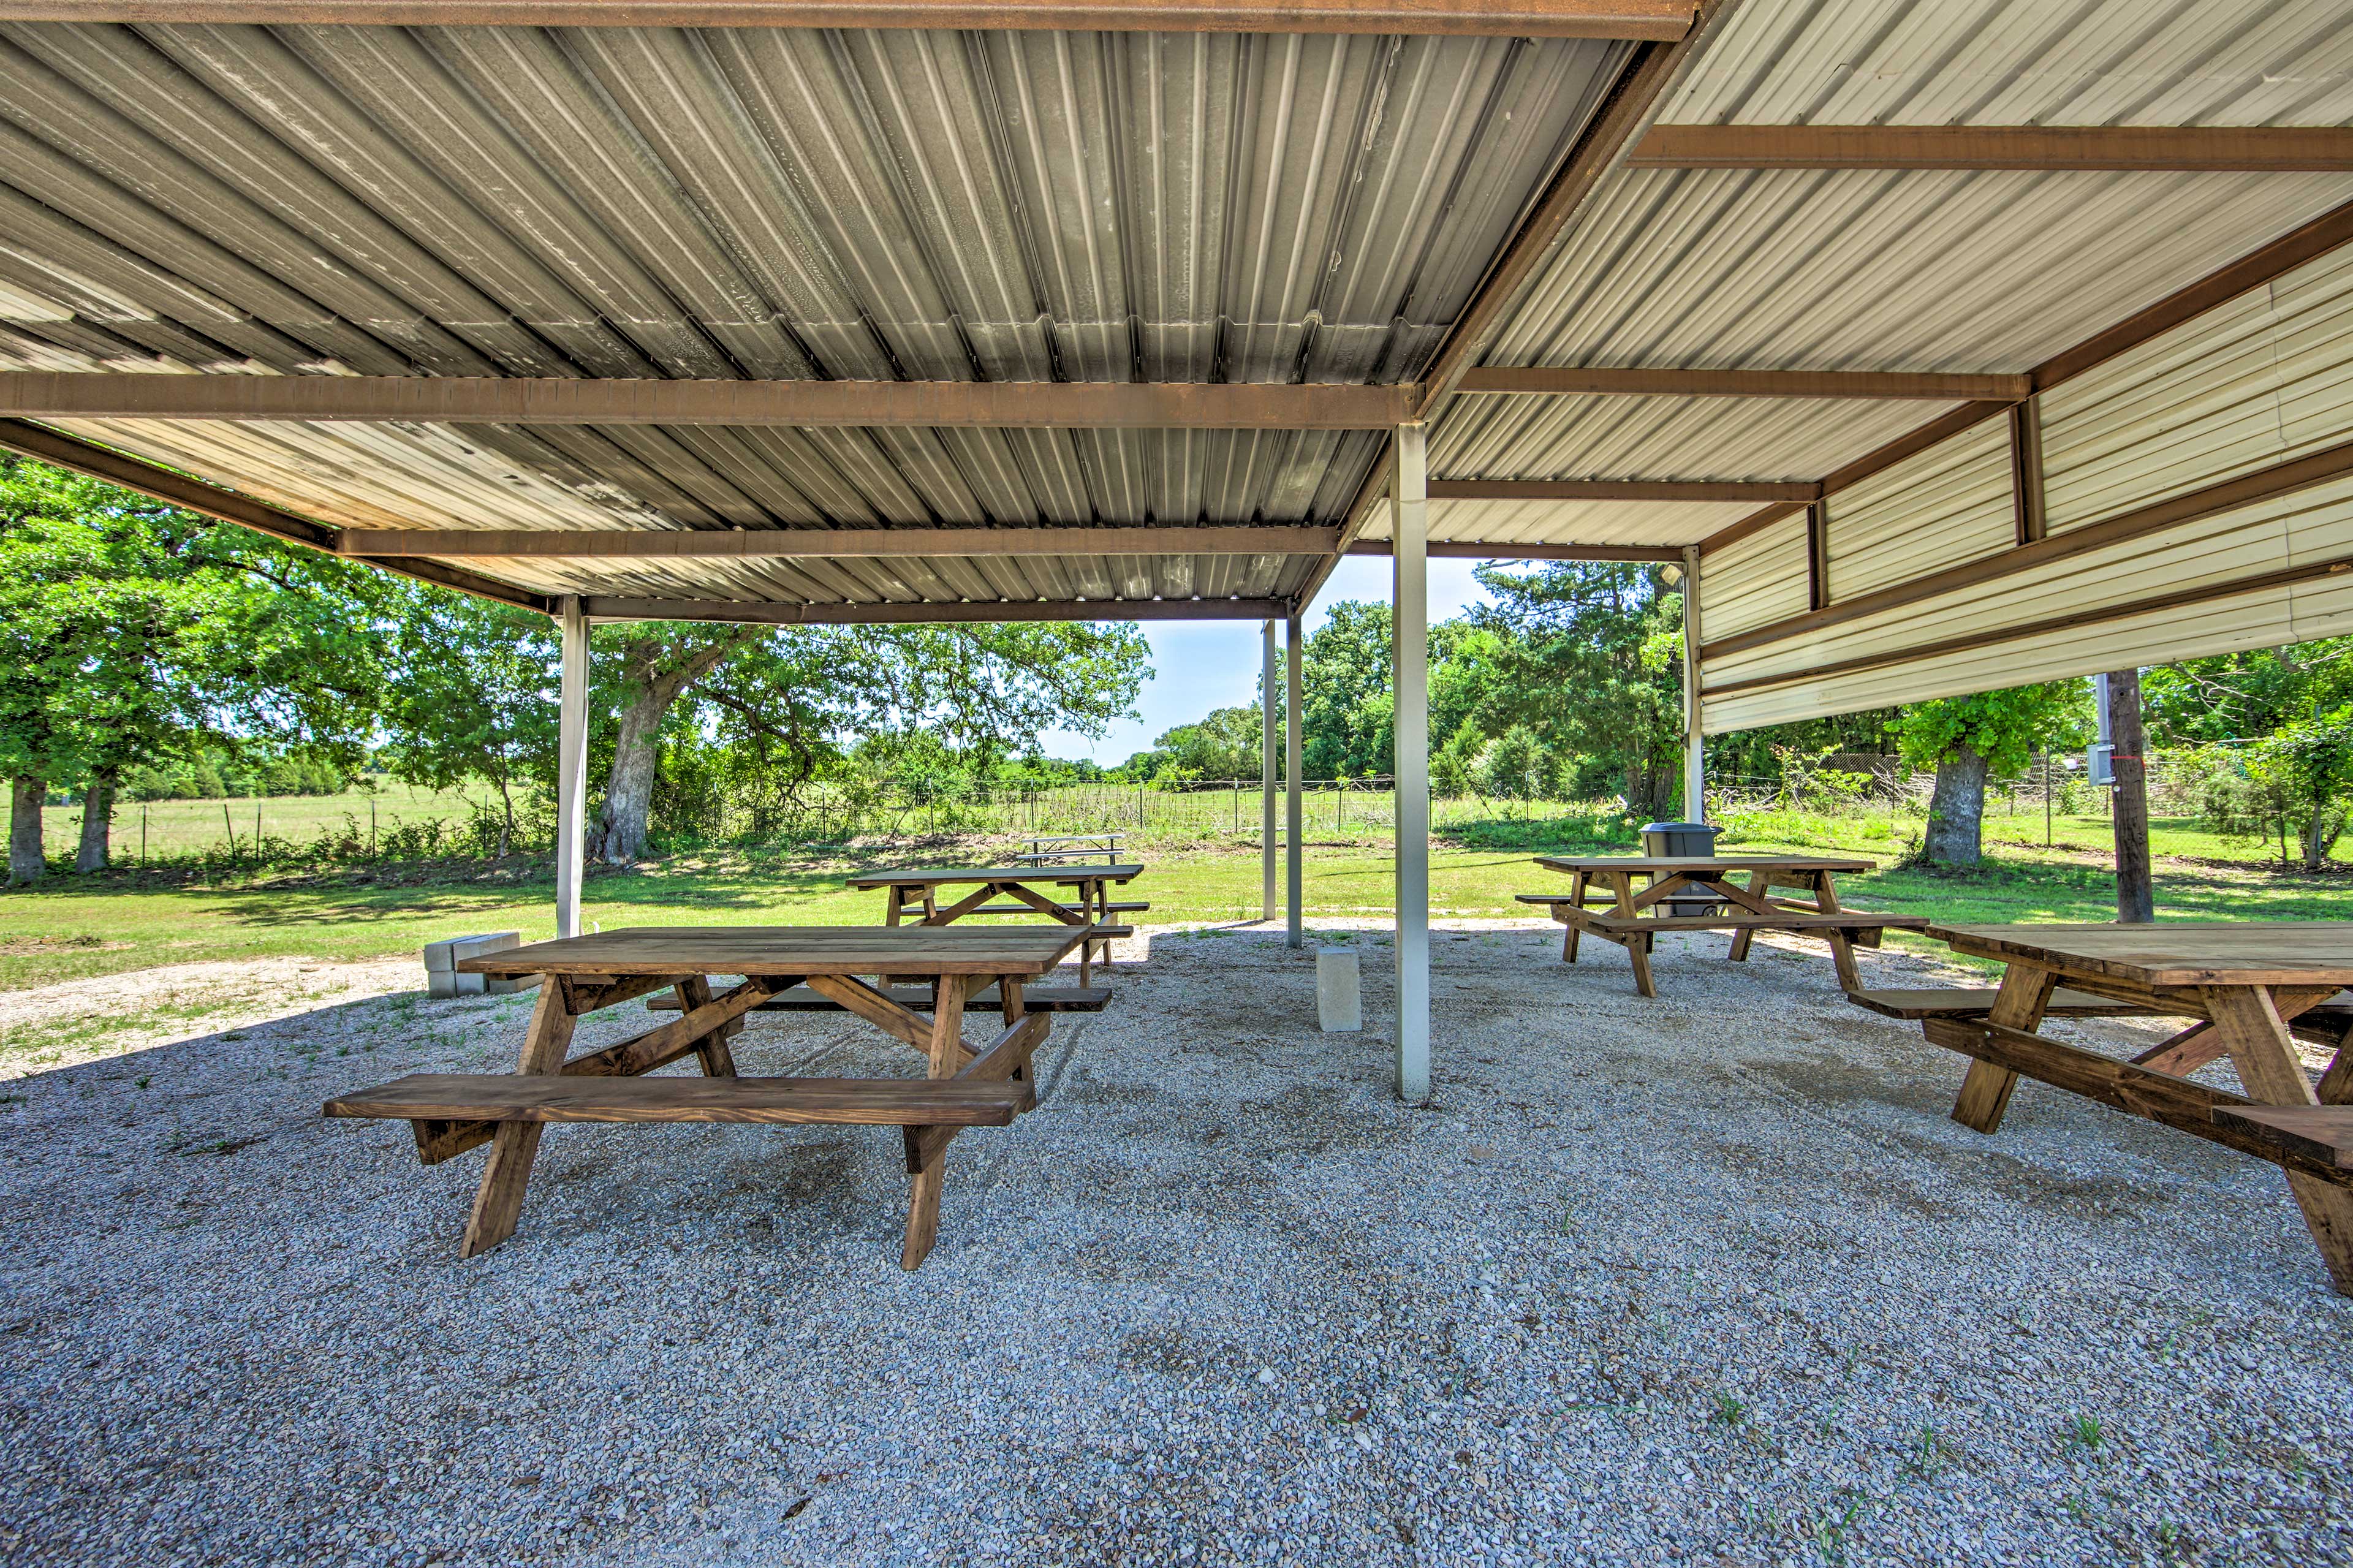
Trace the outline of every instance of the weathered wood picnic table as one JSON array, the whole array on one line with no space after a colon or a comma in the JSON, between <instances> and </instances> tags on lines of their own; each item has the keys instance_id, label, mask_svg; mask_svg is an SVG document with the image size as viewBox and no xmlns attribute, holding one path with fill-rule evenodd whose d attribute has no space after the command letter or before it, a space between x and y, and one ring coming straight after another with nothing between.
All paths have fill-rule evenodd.
<instances>
[{"instance_id":1,"label":"weathered wood picnic table","mask_svg":"<svg viewBox=\"0 0 2353 1568\"><path fill-rule=\"evenodd\" d=\"M2296 1027L2308 1014L2353 1014L2337 997L2353 978L2353 922L2186 922L2156 924L1932 925L1927 932L1963 954L2003 963L2003 979L1989 1004L1966 992L1952 1008L1918 1011L1927 1040L1973 1058L1951 1116L1981 1133L1997 1131L2019 1078L2025 1076L2280 1164L2338 1291L2353 1296L2353 1060L2343 1022L2326 1031ZM2079 1017L2101 1002L2111 1014L2186 1017L2200 1022L2127 1062L2038 1034L2063 984ZM2337 1041L2333 1061L2314 1085L2294 1044L2295 1034ZM2244 1093L2206 1087L2182 1076L2227 1055Z\"/></svg>"},{"instance_id":2,"label":"weathered wood picnic table","mask_svg":"<svg viewBox=\"0 0 2353 1568\"><path fill-rule=\"evenodd\" d=\"M1047 1016L1025 1009L1024 984L1053 970L1085 934L1082 928L900 928L748 927L639 929L543 942L462 961L467 972L544 978L514 1075L418 1075L328 1101L325 1115L410 1121L421 1162L429 1165L487 1142L492 1147L460 1250L473 1257L513 1233L543 1127L549 1121L828 1123L901 1126L913 1187L902 1264L913 1269L934 1245L946 1145L964 1127L1007 1124L1036 1105L1027 1064L1050 1027ZM802 984L926 1056L927 1079L739 1078L727 1042L743 1013ZM566 1059L580 1016L663 988L675 990L681 1016L613 1046ZM1004 1028L977 1049L962 1037L967 1001L993 985ZM885 973L924 977L935 1002L925 1014L862 979ZM700 1058L702 1079L642 1077L691 1053ZM712 977L741 976L740 984L714 995Z\"/></svg>"},{"instance_id":3,"label":"weathered wood picnic table","mask_svg":"<svg viewBox=\"0 0 2353 1568\"><path fill-rule=\"evenodd\" d=\"M1014 857L1015 862L1025 865L1086 859L1101 855L1107 863L1118 862L1124 833L1112 830L1097 833L1029 837L1024 852Z\"/></svg>"},{"instance_id":4,"label":"weathered wood picnic table","mask_svg":"<svg viewBox=\"0 0 2353 1568\"><path fill-rule=\"evenodd\" d=\"M1041 914L1061 924L1090 928L1080 948L1080 996L1057 996L1063 1010L1099 1010L1110 994L1091 987L1096 948L1107 966L1112 941L1133 935L1133 926L1115 922L1109 917L1148 910L1148 902L1111 900L1109 889L1132 881L1145 869L1140 863L1114 863L1099 866L939 868L868 873L846 879L846 886L857 889L881 889L886 893L885 923L895 928L918 908L923 926L945 926L973 915L992 916ZM943 889L967 887L973 889L950 903L943 903ZM1076 889L1075 903L1043 889L1050 888Z\"/></svg>"},{"instance_id":5,"label":"weathered wood picnic table","mask_svg":"<svg viewBox=\"0 0 2353 1568\"><path fill-rule=\"evenodd\" d=\"M1544 905L1566 927L1562 962L1576 963L1581 935L1589 934L1627 949L1639 994L1656 996L1650 962L1653 940L1662 931L1718 930L1734 932L1728 958L1745 963L1757 931L1781 931L1822 938L1828 942L1841 986L1851 993L1862 985L1852 948L1879 946L1886 928L1925 930L1926 919L1846 909L1838 897L1834 878L1841 872L1869 872L1876 864L1865 858L1764 855L1700 857L1537 857L1536 865L1573 878L1567 893L1518 893L1517 902ZM1676 908L1696 903L1711 906L1706 913L1679 913ZM1732 879L1744 870L1749 875L1746 887ZM1803 897L1778 895L1774 889L1790 889Z\"/></svg>"}]
</instances>

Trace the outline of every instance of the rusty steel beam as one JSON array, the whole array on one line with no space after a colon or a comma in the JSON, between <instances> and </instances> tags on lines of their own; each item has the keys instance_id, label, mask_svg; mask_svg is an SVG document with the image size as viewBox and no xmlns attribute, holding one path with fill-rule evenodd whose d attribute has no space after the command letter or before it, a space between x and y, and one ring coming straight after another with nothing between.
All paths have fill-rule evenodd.
<instances>
[{"instance_id":1,"label":"rusty steel beam","mask_svg":"<svg viewBox=\"0 0 2353 1568\"><path fill-rule=\"evenodd\" d=\"M605 26L900 28L1345 34L1677 39L1693 25L1691 0L50 0L45 3L0 4L0 20L248 25Z\"/></svg>"},{"instance_id":2,"label":"rusty steel beam","mask_svg":"<svg viewBox=\"0 0 2353 1568\"><path fill-rule=\"evenodd\" d=\"M0 372L0 416L33 418L464 423L521 425L640 425L829 427L887 426L1065 428L1379 429L1393 426L1415 401L1414 387L1325 384L946 383L197 374Z\"/></svg>"},{"instance_id":3,"label":"rusty steel beam","mask_svg":"<svg viewBox=\"0 0 2353 1568\"><path fill-rule=\"evenodd\" d=\"M1457 389L1463 394L1529 395L1643 395L1899 401L2025 400L2034 391L2029 375L1851 371L1713 370L1529 366L1476 368L1464 373Z\"/></svg>"},{"instance_id":4,"label":"rusty steel beam","mask_svg":"<svg viewBox=\"0 0 2353 1568\"><path fill-rule=\"evenodd\" d=\"M1263 620L1287 612L1287 601L1268 599L1100 600L1049 601L801 603L588 596L582 603L590 619L697 621L791 626L799 625L984 623L1092 620Z\"/></svg>"},{"instance_id":5,"label":"rusty steel beam","mask_svg":"<svg viewBox=\"0 0 2353 1568\"><path fill-rule=\"evenodd\" d=\"M1337 545L1337 528L1282 526L1134 527L1115 525L1063 527L556 531L346 530L335 543L339 553L354 557L402 556L593 560L670 560L892 557L1226 554L1324 554Z\"/></svg>"},{"instance_id":6,"label":"rusty steel beam","mask_svg":"<svg viewBox=\"0 0 2353 1568\"><path fill-rule=\"evenodd\" d=\"M2013 575L2211 518L2353 475L2353 442L2349 442L2117 514L1988 556L1980 557L1709 642L1700 649L1704 660L1718 659L1791 637L1814 635L1843 624L1990 584Z\"/></svg>"},{"instance_id":7,"label":"rusty steel beam","mask_svg":"<svg viewBox=\"0 0 2353 1568\"><path fill-rule=\"evenodd\" d=\"M1478 542L1429 542L1424 553L1433 558L1508 561L1578 561L1673 563L1683 558L1681 547L1609 545L1576 543L1510 543ZM1351 555L1386 557L1394 553L1393 543L1387 540L1359 540L1350 544L1346 552Z\"/></svg>"},{"instance_id":8,"label":"rusty steel beam","mask_svg":"<svg viewBox=\"0 0 2353 1568\"><path fill-rule=\"evenodd\" d=\"M333 553L339 531L261 500L43 426L15 420L0 419L0 447L143 494L190 511L244 527L285 542ZM544 595L438 562L401 554L378 559L373 563L395 573L497 602L552 614L552 602Z\"/></svg>"},{"instance_id":9,"label":"rusty steel beam","mask_svg":"<svg viewBox=\"0 0 2353 1568\"><path fill-rule=\"evenodd\" d=\"M1809 481L1733 481L1612 479L1568 480L1430 480L1427 488L1430 500L1613 500L1629 501L1809 502L1820 498L1821 486Z\"/></svg>"},{"instance_id":10,"label":"rusty steel beam","mask_svg":"<svg viewBox=\"0 0 2353 1568\"><path fill-rule=\"evenodd\" d=\"M1704 169L2341 173L2353 169L2353 129L2336 127L2183 127L1682 124L1653 126L1636 144L1628 160L1630 167Z\"/></svg>"}]
</instances>

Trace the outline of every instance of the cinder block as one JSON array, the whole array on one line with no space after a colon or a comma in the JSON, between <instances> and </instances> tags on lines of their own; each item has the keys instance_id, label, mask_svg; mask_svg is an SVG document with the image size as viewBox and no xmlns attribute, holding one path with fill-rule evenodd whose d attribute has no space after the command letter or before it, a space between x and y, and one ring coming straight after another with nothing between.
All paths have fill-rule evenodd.
<instances>
[{"instance_id":1,"label":"cinder block","mask_svg":"<svg viewBox=\"0 0 2353 1568\"><path fill-rule=\"evenodd\" d=\"M1324 946L1317 951L1317 997L1320 1028L1325 1032L1360 1032L1362 1028L1360 962L1358 952L1352 947Z\"/></svg>"},{"instance_id":2,"label":"cinder block","mask_svg":"<svg viewBox=\"0 0 2353 1568\"><path fill-rule=\"evenodd\" d=\"M424 950L429 997L443 997L465 994L507 994L536 985L537 977L517 979L459 972L457 966L463 960L516 948L522 945L519 931L503 931L453 938L427 945Z\"/></svg>"}]
</instances>

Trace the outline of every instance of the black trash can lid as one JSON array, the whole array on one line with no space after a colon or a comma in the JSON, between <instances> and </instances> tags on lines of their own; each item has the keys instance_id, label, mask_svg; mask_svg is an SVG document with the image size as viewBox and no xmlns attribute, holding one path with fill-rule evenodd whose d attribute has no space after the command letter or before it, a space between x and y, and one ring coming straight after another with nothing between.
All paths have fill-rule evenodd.
<instances>
[{"instance_id":1,"label":"black trash can lid","mask_svg":"<svg viewBox=\"0 0 2353 1568\"><path fill-rule=\"evenodd\" d=\"M1643 833L1688 832L1715 835L1720 831L1716 826L1700 823L1678 822L1654 822L1644 826L1639 831Z\"/></svg>"}]
</instances>

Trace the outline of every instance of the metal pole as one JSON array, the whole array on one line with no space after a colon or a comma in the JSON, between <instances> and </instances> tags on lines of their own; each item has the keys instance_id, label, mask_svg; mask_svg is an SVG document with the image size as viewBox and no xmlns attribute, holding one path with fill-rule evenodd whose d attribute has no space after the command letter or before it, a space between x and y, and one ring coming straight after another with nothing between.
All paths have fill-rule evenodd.
<instances>
[{"instance_id":1,"label":"metal pole","mask_svg":"<svg viewBox=\"0 0 2353 1568\"><path fill-rule=\"evenodd\" d=\"M1262 921L1271 922L1277 912L1276 820L1277 670L1274 623L1271 618L1262 624L1262 780L1261 845L1262 876Z\"/></svg>"},{"instance_id":2,"label":"metal pole","mask_svg":"<svg viewBox=\"0 0 2353 1568\"><path fill-rule=\"evenodd\" d=\"M589 647L589 626L578 595L565 595L559 604L561 663L557 793L556 896L556 933L559 938L575 937L581 933L582 885L585 869L585 827Z\"/></svg>"},{"instance_id":3,"label":"metal pole","mask_svg":"<svg viewBox=\"0 0 2353 1568\"><path fill-rule=\"evenodd\" d=\"M1685 708L1685 750L1684 820L1697 824L1705 821L1704 738L1699 657L1699 604L1701 553L1699 547L1692 544L1683 549L1683 679Z\"/></svg>"},{"instance_id":4,"label":"metal pole","mask_svg":"<svg viewBox=\"0 0 2353 1568\"><path fill-rule=\"evenodd\" d=\"M1286 877L1287 946L1296 949L1303 946L1303 716L1302 711L1303 676L1301 617L1294 615L1286 623L1285 784L1286 789Z\"/></svg>"},{"instance_id":5,"label":"metal pole","mask_svg":"<svg viewBox=\"0 0 2353 1568\"><path fill-rule=\"evenodd\" d=\"M1425 1104L1430 1097L1430 1012L1428 720L1427 489L1426 427L1419 424L1398 426L1393 446L1395 465L1390 484L1393 539L1393 656L1398 1025L1396 1037L1398 1094L1407 1104Z\"/></svg>"}]
</instances>

